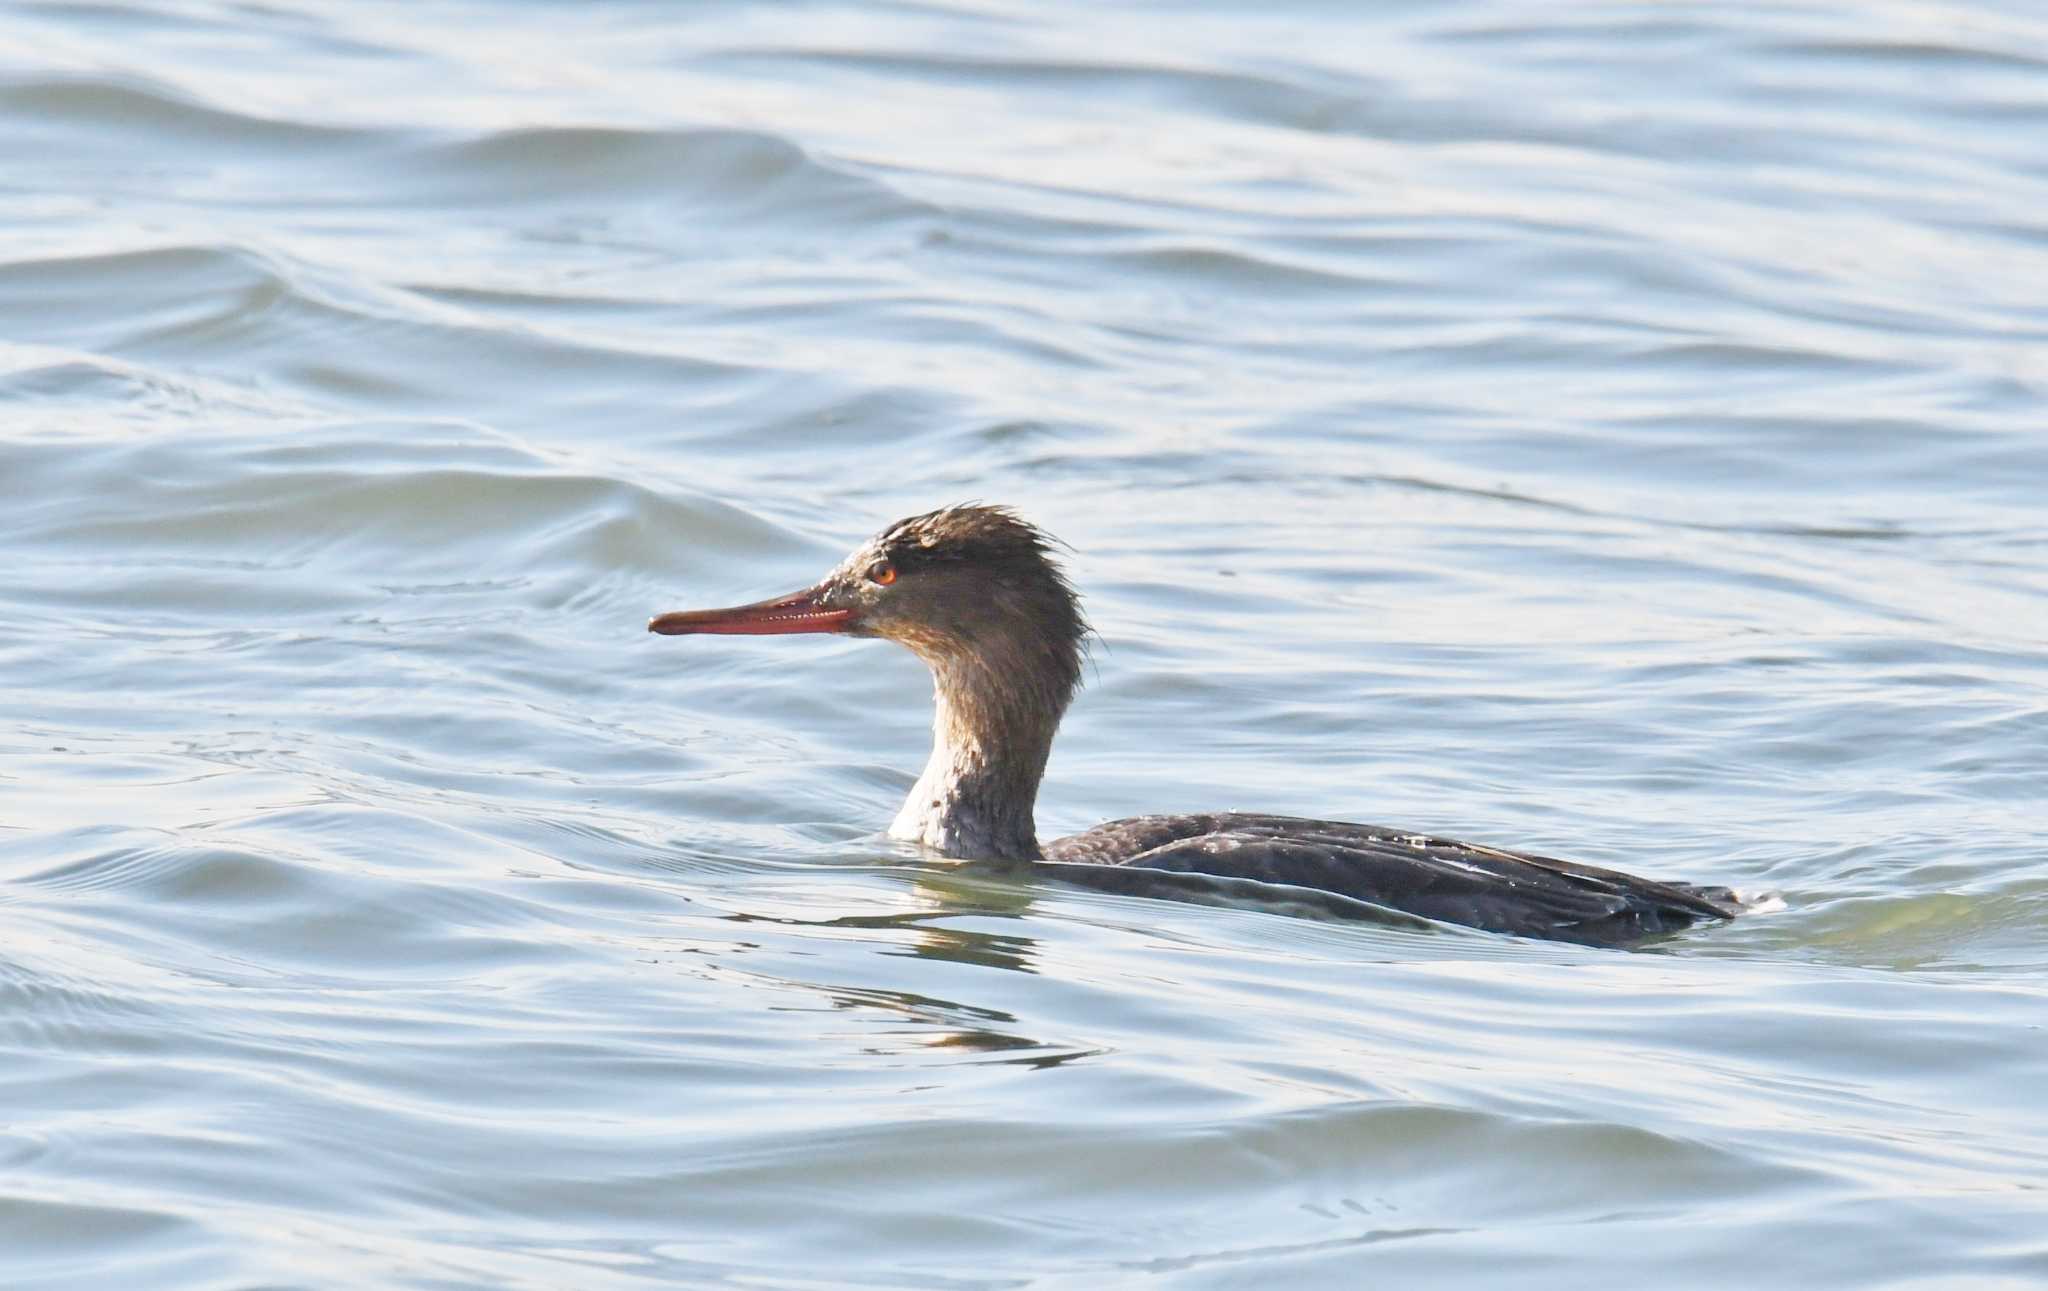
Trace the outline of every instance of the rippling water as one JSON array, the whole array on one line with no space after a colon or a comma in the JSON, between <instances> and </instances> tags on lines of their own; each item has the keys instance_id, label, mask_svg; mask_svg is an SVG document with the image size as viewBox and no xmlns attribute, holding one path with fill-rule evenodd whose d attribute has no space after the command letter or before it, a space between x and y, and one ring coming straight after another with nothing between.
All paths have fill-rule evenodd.
<instances>
[{"instance_id":1,"label":"rippling water","mask_svg":"<svg viewBox=\"0 0 2048 1291\"><path fill-rule=\"evenodd\" d=\"M0 1269L9 1288L1467 1286L2026 1287L2048 1282L2048 304L2048 18L2024 3L1324 4L444 5L18 4L0 31L0 637L9 719L0 730ZM1132 899L958 874L878 837L924 755L927 685L913 660L872 642L651 640L646 615L797 587L886 520L970 496L1011 503L1064 538L1101 639L1040 804L1048 833L1135 811L1235 807L1374 820L1783 895L1787 909L1629 954Z\"/></svg>"}]
</instances>

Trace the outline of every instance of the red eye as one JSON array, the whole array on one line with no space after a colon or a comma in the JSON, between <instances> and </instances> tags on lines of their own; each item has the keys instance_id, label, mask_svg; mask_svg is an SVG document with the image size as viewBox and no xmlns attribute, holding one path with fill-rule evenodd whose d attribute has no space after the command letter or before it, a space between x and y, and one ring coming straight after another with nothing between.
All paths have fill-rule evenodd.
<instances>
[{"instance_id":1,"label":"red eye","mask_svg":"<svg viewBox=\"0 0 2048 1291\"><path fill-rule=\"evenodd\" d=\"M892 564L886 561L879 561L869 567L866 576L873 582L879 585L886 586L894 583L897 578L897 571Z\"/></svg>"}]
</instances>

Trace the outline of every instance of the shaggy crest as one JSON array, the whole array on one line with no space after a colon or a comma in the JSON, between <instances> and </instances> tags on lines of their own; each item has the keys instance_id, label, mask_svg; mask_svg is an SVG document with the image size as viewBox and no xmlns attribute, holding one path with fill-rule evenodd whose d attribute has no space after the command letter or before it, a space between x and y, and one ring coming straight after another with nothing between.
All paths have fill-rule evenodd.
<instances>
[{"instance_id":1,"label":"shaggy crest","mask_svg":"<svg viewBox=\"0 0 2048 1291\"><path fill-rule=\"evenodd\" d=\"M874 541L888 556L909 568L944 562L995 564L1026 562L1042 566L1065 584L1064 575L1054 560L1054 551L1062 544L1006 507L974 503L962 503L899 520L881 532Z\"/></svg>"}]
</instances>

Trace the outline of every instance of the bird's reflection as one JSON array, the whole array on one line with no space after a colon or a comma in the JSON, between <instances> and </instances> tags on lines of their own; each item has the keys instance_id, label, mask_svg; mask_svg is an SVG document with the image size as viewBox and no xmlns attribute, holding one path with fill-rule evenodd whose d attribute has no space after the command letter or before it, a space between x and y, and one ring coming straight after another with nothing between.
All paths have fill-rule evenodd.
<instances>
[{"instance_id":1,"label":"bird's reflection","mask_svg":"<svg viewBox=\"0 0 2048 1291\"><path fill-rule=\"evenodd\" d=\"M1018 1018L1004 1011L980 1008L917 993L877 988L840 988L826 988L836 1009L883 1010L912 1024L900 1031L885 1031L881 1034L906 1037L914 1047L925 1052L958 1052L973 1056L973 1060L1042 1069L1056 1067L1103 1052L1099 1049L1062 1046L1017 1032ZM901 1045L870 1046L868 1052L879 1056L898 1053Z\"/></svg>"},{"instance_id":2,"label":"bird's reflection","mask_svg":"<svg viewBox=\"0 0 2048 1291\"><path fill-rule=\"evenodd\" d=\"M962 921L973 917L1016 920L1033 906L1032 883L1011 871L950 865L918 874L913 891L929 905L927 909L813 919L743 913L724 915L728 921L833 930L866 930L906 934L880 953L975 967L1036 973L1037 940L1020 934L964 925ZM1100 1053L1100 1049L1070 1047L1019 1032L1015 1014L925 994L895 989L818 984L835 1009L888 1012L912 1025L884 1035L901 1035L923 1051L959 1051L987 1061L1041 1068L1055 1067ZM876 1055L901 1052L900 1045L870 1048Z\"/></svg>"},{"instance_id":3,"label":"bird's reflection","mask_svg":"<svg viewBox=\"0 0 2048 1291\"><path fill-rule=\"evenodd\" d=\"M735 912L724 916L727 921L822 930L879 933L877 953L972 967L1038 973L1039 941L1013 929L1024 926L1041 893L1074 887L1188 903L1262 909L1317 918L1429 927L1424 921L1323 892L1276 888L1236 880L1078 864L1019 865L969 862L925 867L916 871L912 890L924 909L815 918ZM876 1055L898 1054L909 1048L988 1055L975 1060L1050 1068L1103 1052L1100 1048L1068 1046L1021 1032L1015 1015L923 993L875 987L804 983L827 998L835 1010L886 1011L910 1025L880 1032L897 1042L868 1049Z\"/></svg>"},{"instance_id":4,"label":"bird's reflection","mask_svg":"<svg viewBox=\"0 0 2048 1291\"><path fill-rule=\"evenodd\" d=\"M1015 919L1029 911L1033 903L1029 885L954 865L918 874L913 890L934 908L918 910L809 919L738 912L724 916L728 921L826 929L873 930L906 930L914 934L902 942L903 952L921 958L1033 973L1037 941L1021 934L992 932L951 922L973 915Z\"/></svg>"}]
</instances>

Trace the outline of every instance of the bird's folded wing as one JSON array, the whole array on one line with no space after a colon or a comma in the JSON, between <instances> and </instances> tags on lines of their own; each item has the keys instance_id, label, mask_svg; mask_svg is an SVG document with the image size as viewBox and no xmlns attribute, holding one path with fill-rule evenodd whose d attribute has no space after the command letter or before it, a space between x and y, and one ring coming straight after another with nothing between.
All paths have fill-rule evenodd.
<instances>
[{"instance_id":1,"label":"bird's folded wing","mask_svg":"<svg viewBox=\"0 0 2048 1291\"><path fill-rule=\"evenodd\" d=\"M1495 931L1615 945L1688 926L1701 918L1726 918L1740 909L1718 892L1658 882L1591 866L1373 826L1241 813L1207 813L1122 819L1047 845L1047 860L1168 873L1208 875L1320 892L1427 918Z\"/></svg>"}]
</instances>

